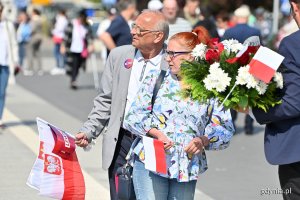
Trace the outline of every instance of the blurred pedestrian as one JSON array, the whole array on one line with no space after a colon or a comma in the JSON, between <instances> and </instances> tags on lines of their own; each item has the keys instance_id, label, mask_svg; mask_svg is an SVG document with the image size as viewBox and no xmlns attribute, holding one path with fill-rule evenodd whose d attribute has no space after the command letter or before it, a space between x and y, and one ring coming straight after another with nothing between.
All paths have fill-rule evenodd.
<instances>
[{"instance_id":1,"label":"blurred pedestrian","mask_svg":"<svg viewBox=\"0 0 300 200\"><path fill-rule=\"evenodd\" d=\"M126 45L114 48L109 55L102 77L99 94L94 101L94 106L86 121L80 131L76 136L76 144L82 147L86 147L92 140L97 138L101 133L103 134L102 157L102 167L108 170L111 200L118 200L116 189L115 177L118 167L123 166L126 162L126 156L134 139L133 135L123 127L123 123L124 115L126 115L131 104L134 100L140 86L148 72L152 69L167 69L167 64L164 59L164 53L163 48L165 39L168 37L168 24L161 12L146 10L139 15L133 25L131 32L133 38L132 45Z\"/></svg>"},{"instance_id":2,"label":"blurred pedestrian","mask_svg":"<svg viewBox=\"0 0 300 200\"><path fill-rule=\"evenodd\" d=\"M164 0L163 3L163 5L162 12L168 21L169 23L169 38L173 35L179 32L183 32L187 31L188 32L192 30L192 27L190 23L186 20L178 15L179 13L179 9L178 4L176 0Z\"/></svg>"},{"instance_id":3,"label":"blurred pedestrian","mask_svg":"<svg viewBox=\"0 0 300 200\"><path fill-rule=\"evenodd\" d=\"M168 200L166 199L190 200L194 199L196 184L200 174L207 170L207 162L204 147L208 150L222 150L229 146L229 143L234 131L229 110L225 111L223 107L213 99L206 104L202 104L189 98L183 98L178 94L183 85L180 75L180 66L183 61L188 61L192 62L194 58L191 53L197 44L204 43L205 45L209 36L203 34L196 29L191 32L181 32L174 35L170 38L166 52L167 54L166 60L169 64L170 69L166 73L164 80L159 88L156 100L151 107L151 101L152 95L149 95L149 91L153 91L156 84L156 80L160 73L160 70L154 69L149 72L139 90L138 94L125 117L124 126L133 133L139 136L148 136L156 139L164 144L167 173L165 174L156 173L145 168L145 158L144 141L141 139L134 149L133 179L137 200L151 199ZM212 108L211 113L208 113L210 107ZM214 142L209 142L213 140L218 140Z\"/></svg>"},{"instance_id":4,"label":"blurred pedestrian","mask_svg":"<svg viewBox=\"0 0 300 200\"><path fill-rule=\"evenodd\" d=\"M284 58L281 68L282 68L283 82L283 89L279 92L282 102L282 103L271 108L266 112L258 108L252 108L252 111L256 120L261 124L266 124L265 129L264 146L266 158L270 164L279 165L278 169L280 185L282 190L280 190L284 200L300 200L300 134L299 136L300 128L300 48L300 0L290 0L292 14L298 26L298 31L284 38L281 43L279 48L279 52Z\"/></svg>"},{"instance_id":5,"label":"blurred pedestrian","mask_svg":"<svg viewBox=\"0 0 300 200\"><path fill-rule=\"evenodd\" d=\"M0 57L0 128L4 128L4 125L2 121L3 112L5 103L6 91L7 86L9 77L10 69L13 69L18 67L18 45L16 37L16 32L13 23L4 18L3 12L4 10L4 6L0 1Z\"/></svg>"},{"instance_id":6,"label":"blurred pedestrian","mask_svg":"<svg viewBox=\"0 0 300 200\"><path fill-rule=\"evenodd\" d=\"M81 67L85 68L86 62L90 52L89 47L92 44L93 38L91 26L88 24L87 17L85 10L81 10L78 14L77 18L73 19L66 28L65 33L63 44L61 48L62 53L65 53L66 59L67 71L66 69L67 74L71 76L70 88L75 90L78 88L77 83L77 78Z\"/></svg>"},{"instance_id":7,"label":"blurred pedestrian","mask_svg":"<svg viewBox=\"0 0 300 200\"><path fill-rule=\"evenodd\" d=\"M195 28L199 26L202 26L206 28L209 32L212 38L219 38L219 34L218 34L216 25L215 20L212 16L211 12L208 7L201 7L201 16L200 18L194 26L193 28Z\"/></svg>"},{"instance_id":8,"label":"blurred pedestrian","mask_svg":"<svg viewBox=\"0 0 300 200\"><path fill-rule=\"evenodd\" d=\"M132 40L132 37L130 33L130 27L129 23L131 19L135 16L136 12L136 0L120 0L117 5L117 10L118 10L120 14L115 17L112 21L108 29L99 36L109 51L118 46L127 45L127 44L131 44Z\"/></svg>"},{"instance_id":9,"label":"blurred pedestrian","mask_svg":"<svg viewBox=\"0 0 300 200\"><path fill-rule=\"evenodd\" d=\"M193 26L199 21L201 16L200 13L201 13L200 8L200 0L187 0L185 5L183 9L184 17L187 21L189 21L192 26Z\"/></svg>"},{"instance_id":10,"label":"blurred pedestrian","mask_svg":"<svg viewBox=\"0 0 300 200\"><path fill-rule=\"evenodd\" d=\"M215 18L216 22L216 26L219 37L220 38L222 38L225 32L229 27L229 15L228 13L224 11L220 11L216 16Z\"/></svg>"},{"instance_id":11,"label":"blurred pedestrian","mask_svg":"<svg viewBox=\"0 0 300 200\"><path fill-rule=\"evenodd\" d=\"M161 1L159 0L150 0L147 5L147 8L150 10L154 10L161 11L161 10L163 7L163 5Z\"/></svg>"},{"instance_id":12,"label":"blurred pedestrian","mask_svg":"<svg viewBox=\"0 0 300 200\"><path fill-rule=\"evenodd\" d=\"M108 17L102 21L101 22L97 30L97 35L101 41L100 35L101 36L107 30L111 23L114 19L115 18L117 13L117 9L113 7L107 11ZM105 48L106 49L102 49L101 52L101 56L103 64L105 64L105 62L109 53L109 50L104 44Z\"/></svg>"},{"instance_id":13,"label":"blurred pedestrian","mask_svg":"<svg viewBox=\"0 0 300 200\"><path fill-rule=\"evenodd\" d=\"M65 62L65 57L60 51L61 45L63 41L64 35L65 30L68 24L68 20L66 16L66 13L64 9L61 9L58 13L55 19L54 29L52 31L52 39L54 43L54 54L56 62L56 66L55 68L51 70L50 74L52 75L65 74L65 68L64 70Z\"/></svg>"},{"instance_id":14,"label":"blurred pedestrian","mask_svg":"<svg viewBox=\"0 0 300 200\"><path fill-rule=\"evenodd\" d=\"M29 22L29 18L28 14L24 11L21 11L19 14L18 19L19 23L17 31L17 38L19 50L19 57L20 65L23 69L24 68L23 63L24 65L24 60L26 56L26 49L27 44L30 40L31 36L31 27Z\"/></svg>"},{"instance_id":15,"label":"blurred pedestrian","mask_svg":"<svg viewBox=\"0 0 300 200\"><path fill-rule=\"evenodd\" d=\"M38 9L34 8L32 11L31 18L30 17L31 34L30 39L27 45L26 54L27 52L27 58L28 62L26 71L25 69L24 71L24 75L33 75L34 72L37 72L38 75L43 75L42 63L40 51L40 47L42 42L42 20L40 11Z\"/></svg>"},{"instance_id":16,"label":"blurred pedestrian","mask_svg":"<svg viewBox=\"0 0 300 200\"><path fill-rule=\"evenodd\" d=\"M265 46L269 45L269 43L271 39L272 33L271 35L272 25L272 21L268 19L268 11L261 7L260 7L255 10L256 22L254 23L254 27L260 30L261 34L261 39L262 39L261 43Z\"/></svg>"}]
</instances>

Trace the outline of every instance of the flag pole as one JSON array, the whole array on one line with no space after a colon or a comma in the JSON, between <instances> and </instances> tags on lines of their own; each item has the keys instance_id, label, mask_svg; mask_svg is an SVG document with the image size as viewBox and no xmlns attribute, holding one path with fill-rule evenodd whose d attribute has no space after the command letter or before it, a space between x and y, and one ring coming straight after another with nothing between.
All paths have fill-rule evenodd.
<instances>
[{"instance_id":1,"label":"flag pole","mask_svg":"<svg viewBox=\"0 0 300 200\"><path fill-rule=\"evenodd\" d=\"M234 85L223 101L221 105L221 108L225 102L229 97L237 85L236 81Z\"/></svg>"}]
</instances>

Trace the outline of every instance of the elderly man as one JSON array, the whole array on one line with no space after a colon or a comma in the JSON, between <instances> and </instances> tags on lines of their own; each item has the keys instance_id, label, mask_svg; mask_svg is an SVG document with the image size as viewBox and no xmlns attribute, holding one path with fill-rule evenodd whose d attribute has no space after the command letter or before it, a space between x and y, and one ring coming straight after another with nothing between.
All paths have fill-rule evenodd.
<instances>
[{"instance_id":1,"label":"elderly man","mask_svg":"<svg viewBox=\"0 0 300 200\"><path fill-rule=\"evenodd\" d=\"M133 40L131 45L127 45L114 48L111 52L107 60L104 72L102 76L100 92L94 101L94 106L86 121L80 131L76 136L76 144L82 147L86 147L88 143L95 139L103 132L103 149L102 164L104 169L108 169L111 197L111 199L118 199L115 184L115 175L118 168L126 163L125 158L135 137L128 131L123 128L123 119L132 103L140 86L149 70L157 68L165 69L169 66L164 59L164 42L168 35L169 30L168 23L162 13L158 11L152 11L148 10L141 13L133 24L131 32Z\"/></svg>"},{"instance_id":2,"label":"elderly man","mask_svg":"<svg viewBox=\"0 0 300 200\"><path fill-rule=\"evenodd\" d=\"M180 17L178 17L179 7L178 9L178 4L176 0L164 0L163 3L163 5L162 12L167 19L169 23L170 32L169 33L169 39L173 35L179 32L188 32L192 30L192 27L190 23L186 20Z\"/></svg>"}]
</instances>

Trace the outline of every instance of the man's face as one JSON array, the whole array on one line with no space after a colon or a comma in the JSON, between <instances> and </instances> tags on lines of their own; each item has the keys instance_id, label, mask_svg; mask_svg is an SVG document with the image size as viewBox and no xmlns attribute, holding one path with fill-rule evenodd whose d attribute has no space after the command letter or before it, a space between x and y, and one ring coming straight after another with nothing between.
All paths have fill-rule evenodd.
<instances>
[{"instance_id":1,"label":"man's face","mask_svg":"<svg viewBox=\"0 0 300 200\"><path fill-rule=\"evenodd\" d=\"M152 14L143 14L142 12L142 14L138 16L134 24L133 25L131 32L132 38L133 38L132 43L133 46L139 49L147 48L148 46L152 46L156 37L156 33L157 34L161 31L159 31L155 29L156 21L157 20L155 16Z\"/></svg>"},{"instance_id":2,"label":"man's face","mask_svg":"<svg viewBox=\"0 0 300 200\"><path fill-rule=\"evenodd\" d=\"M297 4L293 2L291 2L291 4L292 14L299 28L300 28L300 6Z\"/></svg>"},{"instance_id":3,"label":"man's face","mask_svg":"<svg viewBox=\"0 0 300 200\"><path fill-rule=\"evenodd\" d=\"M165 0L167 1L164 1L164 5L162 11L162 12L168 21L172 21L176 19L178 9L176 1L169 0Z\"/></svg>"}]
</instances>

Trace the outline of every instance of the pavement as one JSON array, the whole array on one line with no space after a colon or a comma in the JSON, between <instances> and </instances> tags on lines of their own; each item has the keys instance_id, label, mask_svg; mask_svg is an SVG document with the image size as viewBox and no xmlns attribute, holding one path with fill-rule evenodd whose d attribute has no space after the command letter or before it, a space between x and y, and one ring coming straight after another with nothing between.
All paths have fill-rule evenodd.
<instances>
[{"instance_id":1,"label":"pavement","mask_svg":"<svg viewBox=\"0 0 300 200\"><path fill-rule=\"evenodd\" d=\"M94 81L91 64L88 65L87 72L80 72L78 83L80 88L76 91L69 89L69 78L65 76L52 76L48 73L55 65L49 49L43 53L43 67L46 73L42 76L26 76L20 75L16 78L17 84L9 86L7 92L6 107L3 118L8 127L0 132L0 175L0 200L27 200L49 199L39 196L37 191L27 186L26 181L37 155L38 149L38 136L35 118L39 117L71 133L75 134L86 119L92 107L92 100L97 94L94 85ZM240 114L236 123L237 133L233 138L229 148L222 151L207 152L208 163L209 169L198 179L195 200L255 200L259 199L276 200L282 199L281 194L266 194L266 190L279 190L279 185L277 167L267 163L264 156L263 143L263 135L264 127L255 123L254 134L249 136L243 133L243 128L244 115ZM77 149L78 158L82 167L87 187L87 200L104 200L109 199L107 172L101 168L101 149L102 137L100 136L91 151L85 152L81 148ZM99 77L103 68L101 61L97 57L96 64Z\"/></svg>"}]
</instances>

